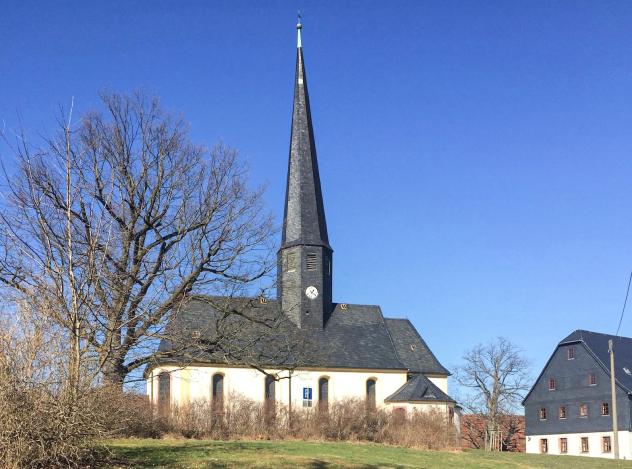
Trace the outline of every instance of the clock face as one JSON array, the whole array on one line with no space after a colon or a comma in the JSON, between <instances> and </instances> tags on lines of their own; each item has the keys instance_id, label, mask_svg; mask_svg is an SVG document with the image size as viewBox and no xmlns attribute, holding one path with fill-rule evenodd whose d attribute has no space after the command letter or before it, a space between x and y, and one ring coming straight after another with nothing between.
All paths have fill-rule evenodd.
<instances>
[{"instance_id":1,"label":"clock face","mask_svg":"<svg viewBox=\"0 0 632 469\"><path fill-rule=\"evenodd\" d=\"M308 286L305 291L305 293L308 298L313 300L313 299L317 298L317 297L319 293L316 287L314 286Z\"/></svg>"}]
</instances>

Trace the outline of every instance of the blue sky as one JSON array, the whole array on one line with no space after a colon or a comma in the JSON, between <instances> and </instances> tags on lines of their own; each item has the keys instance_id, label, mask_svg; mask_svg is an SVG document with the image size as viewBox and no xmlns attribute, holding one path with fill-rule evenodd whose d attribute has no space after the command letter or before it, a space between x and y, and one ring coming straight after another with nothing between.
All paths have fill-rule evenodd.
<instances>
[{"instance_id":1,"label":"blue sky","mask_svg":"<svg viewBox=\"0 0 632 469\"><path fill-rule=\"evenodd\" d=\"M98 91L105 88L127 92L142 87L161 96L166 107L183 115L190 124L194 142L212 144L220 140L239 149L251 162L254 183L268 183L267 204L281 221L288 151L295 52L295 11L303 11L303 41L330 239L335 250L334 299L341 302L380 304L386 316L410 318L446 367L455 366L464 350L501 334L522 347L538 372L558 341L577 327L614 334L631 269L632 133L632 2L599 1L284 2L14 2L3 0L0 21L0 117L7 129L19 127L18 114L33 136L52 129L59 104L67 105L73 95L78 113L98 106ZM623 321L622 334L632 336L632 310Z\"/></svg>"}]
</instances>

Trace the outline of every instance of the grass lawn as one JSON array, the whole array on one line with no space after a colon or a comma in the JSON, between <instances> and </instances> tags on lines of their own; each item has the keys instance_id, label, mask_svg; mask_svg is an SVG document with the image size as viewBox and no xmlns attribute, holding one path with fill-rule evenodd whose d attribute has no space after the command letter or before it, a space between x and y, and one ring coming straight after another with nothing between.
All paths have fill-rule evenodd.
<instances>
[{"instance_id":1,"label":"grass lawn","mask_svg":"<svg viewBox=\"0 0 632 469\"><path fill-rule=\"evenodd\" d=\"M196 440L148 440L127 439L110 441L106 444L114 452L114 461L110 468L226 468L245 467L268 468L440 468L558 468L588 469L632 467L632 461L622 461L616 462L602 459L564 456L531 455L511 453L488 453L477 450L454 452L423 451L375 444L287 441L218 441Z\"/></svg>"}]
</instances>

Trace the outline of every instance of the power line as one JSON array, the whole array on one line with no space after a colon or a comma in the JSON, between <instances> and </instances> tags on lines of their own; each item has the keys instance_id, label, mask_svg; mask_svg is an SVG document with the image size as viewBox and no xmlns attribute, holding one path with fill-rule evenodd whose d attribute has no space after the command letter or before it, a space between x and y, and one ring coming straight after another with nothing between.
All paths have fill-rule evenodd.
<instances>
[{"instance_id":1,"label":"power line","mask_svg":"<svg viewBox=\"0 0 632 469\"><path fill-rule=\"evenodd\" d=\"M617 330L615 335L619 336L619 331L621 326L628 299L630 288L632 281L632 273L631 271L627 287L627 289L623 306L618 325Z\"/></svg>"}]
</instances>

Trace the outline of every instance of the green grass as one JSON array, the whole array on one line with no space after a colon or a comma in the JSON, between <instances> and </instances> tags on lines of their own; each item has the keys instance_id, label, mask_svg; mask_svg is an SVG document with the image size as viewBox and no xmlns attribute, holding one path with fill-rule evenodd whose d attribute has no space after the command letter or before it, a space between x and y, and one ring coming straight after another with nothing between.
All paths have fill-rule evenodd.
<instances>
[{"instance_id":1,"label":"green grass","mask_svg":"<svg viewBox=\"0 0 632 469\"><path fill-rule=\"evenodd\" d=\"M218 441L196 440L146 440L127 439L108 441L107 445L114 455L110 468L232 468L240 467L269 468L416 468L558 468L587 469L632 467L632 461L611 461L598 458L590 458L563 456L532 455L512 453L488 453L477 450L468 450L460 452L425 451L375 444L290 441Z\"/></svg>"}]
</instances>

